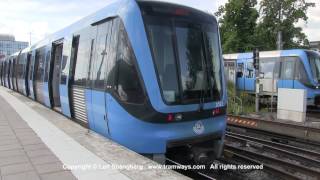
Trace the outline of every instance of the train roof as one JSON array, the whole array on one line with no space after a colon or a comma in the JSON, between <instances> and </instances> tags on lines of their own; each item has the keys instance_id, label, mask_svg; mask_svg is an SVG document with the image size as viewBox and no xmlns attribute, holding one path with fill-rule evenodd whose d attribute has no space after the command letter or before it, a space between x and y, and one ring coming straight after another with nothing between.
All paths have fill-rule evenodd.
<instances>
[{"instance_id":1,"label":"train roof","mask_svg":"<svg viewBox=\"0 0 320 180\"><path fill-rule=\"evenodd\" d=\"M96 12L81 19L58 31L50 35L49 35L42 40L34 44L3 59L3 61L4 61L11 58L12 57L17 56L21 53L25 53L29 52L34 49L39 48L56 41L60 40L64 38L72 38L72 35L82 29L86 27L106 19L118 16L120 15L122 11L126 11L127 9L125 8L132 8L134 4L132 3L141 2L149 2L162 3L180 6L202 12L203 13L211 16L214 17L214 15L207 12L196 9L186 6L182 4L176 3L160 0L110 0L106 5L106 6Z\"/></svg>"},{"instance_id":2,"label":"train roof","mask_svg":"<svg viewBox=\"0 0 320 180\"><path fill-rule=\"evenodd\" d=\"M266 51L262 51L259 53L259 57L265 58L269 57L273 57L290 56L299 56L306 51L310 51L309 50L301 49L292 49L290 50L284 50ZM225 60L236 59L252 59L253 57L253 52L249 52L245 53L241 53L229 54L224 54L223 57Z\"/></svg>"},{"instance_id":3,"label":"train roof","mask_svg":"<svg viewBox=\"0 0 320 180\"><path fill-rule=\"evenodd\" d=\"M207 12L192 8L193 7L188 7L182 4L169 2L168 1L158 0L112 0L107 3L105 7L92 14L81 19L64 28L61 30L46 37L42 40L27 48L25 48L29 51L33 49L41 47L51 42L53 42L59 40L63 38L72 36L72 34L88 26L101 21L105 19L114 17L118 16L129 8L135 7L133 3L140 2L155 2L176 5L196 10L211 16L214 17L214 15ZM22 51L25 52L25 50Z\"/></svg>"}]
</instances>

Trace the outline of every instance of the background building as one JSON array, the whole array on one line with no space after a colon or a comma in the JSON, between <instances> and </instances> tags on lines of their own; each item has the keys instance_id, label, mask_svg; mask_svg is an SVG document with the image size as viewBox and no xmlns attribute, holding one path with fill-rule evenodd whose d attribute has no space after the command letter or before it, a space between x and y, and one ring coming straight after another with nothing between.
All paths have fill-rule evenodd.
<instances>
[{"instance_id":1,"label":"background building","mask_svg":"<svg viewBox=\"0 0 320 180\"><path fill-rule=\"evenodd\" d=\"M311 41L310 44L310 48L313 50L320 51L320 41Z\"/></svg>"},{"instance_id":2,"label":"background building","mask_svg":"<svg viewBox=\"0 0 320 180\"><path fill-rule=\"evenodd\" d=\"M18 51L27 47L28 46L28 42L15 41L15 37L11 35L0 34L0 59L5 57L6 56L10 55Z\"/></svg>"}]
</instances>

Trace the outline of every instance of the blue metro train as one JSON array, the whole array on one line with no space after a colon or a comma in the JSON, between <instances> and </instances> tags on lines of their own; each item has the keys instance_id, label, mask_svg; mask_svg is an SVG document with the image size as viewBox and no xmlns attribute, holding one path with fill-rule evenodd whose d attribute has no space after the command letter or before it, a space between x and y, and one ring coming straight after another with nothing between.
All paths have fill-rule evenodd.
<instances>
[{"instance_id":1,"label":"blue metro train","mask_svg":"<svg viewBox=\"0 0 320 180\"><path fill-rule=\"evenodd\" d=\"M307 106L320 106L320 53L315 51L298 49L294 49L292 50L270 51L260 52L260 61L259 65L260 75L260 83L262 86L262 94L265 95L277 94L277 88L304 89L307 91ZM239 54L228 54L224 55L224 62L226 78L235 83L238 90L250 92L255 92L256 86L256 75L253 63L253 53L241 53Z\"/></svg>"},{"instance_id":2,"label":"blue metro train","mask_svg":"<svg viewBox=\"0 0 320 180\"><path fill-rule=\"evenodd\" d=\"M1 85L19 92L57 111L92 130L141 154L150 154L156 157L163 157L168 148L177 146L200 147L209 151L216 157L220 156L222 150L226 125L226 91L223 73L223 63L217 21L214 16L205 13L194 9L171 3L149 1L123 0L112 1L107 7L86 18L13 55L1 62Z\"/></svg>"}]
</instances>

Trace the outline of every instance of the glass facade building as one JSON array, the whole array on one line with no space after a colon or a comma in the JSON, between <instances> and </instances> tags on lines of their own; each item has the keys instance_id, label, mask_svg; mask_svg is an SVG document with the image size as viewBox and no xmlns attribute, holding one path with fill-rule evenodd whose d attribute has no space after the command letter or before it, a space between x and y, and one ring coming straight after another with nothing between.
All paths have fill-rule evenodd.
<instances>
[{"instance_id":1,"label":"glass facade building","mask_svg":"<svg viewBox=\"0 0 320 180\"><path fill-rule=\"evenodd\" d=\"M320 41L311 41L310 43L310 47L312 50L319 51L320 53Z\"/></svg>"},{"instance_id":2,"label":"glass facade building","mask_svg":"<svg viewBox=\"0 0 320 180\"><path fill-rule=\"evenodd\" d=\"M27 47L28 47L29 43L27 42L15 41L15 37L10 35L1 35L0 33L0 59L10 55L14 53Z\"/></svg>"}]
</instances>

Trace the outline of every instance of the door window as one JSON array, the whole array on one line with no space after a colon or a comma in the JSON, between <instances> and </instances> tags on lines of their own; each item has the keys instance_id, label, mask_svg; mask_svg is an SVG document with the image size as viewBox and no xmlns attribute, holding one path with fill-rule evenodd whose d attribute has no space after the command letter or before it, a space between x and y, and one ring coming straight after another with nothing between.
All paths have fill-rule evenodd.
<instances>
[{"instance_id":1,"label":"door window","mask_svg":"<svg viewBox=\"0 0 320 180\"><path fill-rule=\"evenodd\" d=\"M242 78L243 76L244 69L244 65L245 64L241 63L239 65L238 63L237 70L237 78Z\"/></svg>"},{"instance_id":2,"label":"door window","mask_svg":"<svg viewBox=\"0 0 320 180\"><path fill-rule=\"evenodd\" d=\"M295 57L284 57L282 62L281 69L281 79L289 80L293 80L294 79L295 63Z\"/></svg>"},{"instance_id":3,"label":"door window","mask_svg":"<svg viewBox=\"0 0 320 180\"><path fill-rule=\"evenodd\" d=\"M246 78L253 78L254 76L254 67L252 62L248 62L247 65L247 69Z\"/></svg>"}]
</instances>

